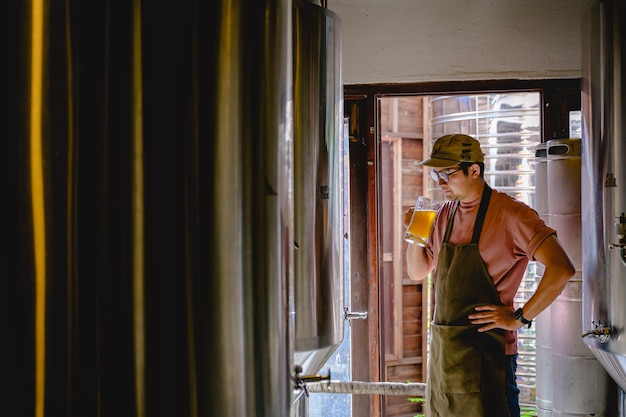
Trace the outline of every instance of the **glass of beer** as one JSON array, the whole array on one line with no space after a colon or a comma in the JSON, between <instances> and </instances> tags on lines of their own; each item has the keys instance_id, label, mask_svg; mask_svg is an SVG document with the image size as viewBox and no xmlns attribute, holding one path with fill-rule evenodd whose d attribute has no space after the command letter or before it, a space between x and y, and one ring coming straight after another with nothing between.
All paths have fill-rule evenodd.
<instances>
[{"instance_id":1,"label":"glass of beer","mask_svg":"<svg viewBox=\"0 0 626 417\"><path fill-rule=\"evenodd\" d=\"M423 196L419 196L417 199L410 222L404 235L404 239L408 242L422 246L426 246L428 241L433 223L440 205L438 202Z\"/></svg>"}]
</instances>

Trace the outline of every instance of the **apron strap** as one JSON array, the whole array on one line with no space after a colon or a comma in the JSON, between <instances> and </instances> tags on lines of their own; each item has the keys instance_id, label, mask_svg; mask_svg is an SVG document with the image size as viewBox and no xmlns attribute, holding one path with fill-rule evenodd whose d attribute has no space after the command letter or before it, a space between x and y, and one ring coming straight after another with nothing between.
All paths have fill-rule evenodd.
<instances>
[{"instance_id":1,"label":"apron strap","mask_svg":"<svg viewBox=\"0 0 626 417\"><path fill-rule=\"evenodd\" d=\"M443 242L447 243L451 232L454 219L457 209L460 205L460 201L456 201L456 202L453 207L450 215L443 240Z\"/></svg>"},{"instance_id":2,"label":"apron strap","mask_svg":"<svg viewBox=\"0 0 626 417\"><path fill-rule=\"evenodd\" d=\"M492 191L491 187L485 183L485 184L476 220L474 227L472 239L472 243L478 243L483 226L486 213L489 203L490 198Z\"/></svg>"}]
</instances>

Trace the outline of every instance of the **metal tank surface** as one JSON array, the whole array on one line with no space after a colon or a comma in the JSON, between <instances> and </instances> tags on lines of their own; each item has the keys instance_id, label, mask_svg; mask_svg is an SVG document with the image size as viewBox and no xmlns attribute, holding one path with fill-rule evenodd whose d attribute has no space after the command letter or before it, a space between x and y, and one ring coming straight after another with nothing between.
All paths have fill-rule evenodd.
<instances>
[{"instance_id":1,"label":"metal tank surface","mask_svg":"<svg viewBox=\"0 0 626 417\"><path fill-rule=\"evenodd\" d=\"M114 416L285 417L290 412L292 380L287 286L292 272L292 70L292 0L184 2L146 1L110 2L95 0L88 9L69 1L60 8L50 2L19 2L4 11L8 20L15 22L15 53L5 58L15 87L7 92L16 116L7 118L3 166L16 167L5 204L4 246L15 250L3 260L3 286L4 328L9 332L0 343L4 389L0 389L0 416Z\"/></svg>"},{"instance_id":2,"label":"metal tank surface","mask_svg":"<svg viewBox=\"0 0 626 417\"><path fill-rule=\"evenodd\" d=\"M626 168L624 164L626 141L624 125L626 107L624 91L626 87L626 76L622 63L625 57L626 39L624 29L620 25L626 20L624 2L601 1L591 6L583 21L583 94L582 98L583 116L582 200L583 303L583 340L622 390L626 390L626 338L624 334L626 323Z\"/></svg>"},{"instance_id":3,"label":"metal tank surface","mask_svg":"<svg viewBox=\"0 0 626 417\"><path fill-rule=\"evenodd\" d=\"M580 337L582 333L582 274L581 233L581 139L554 139L547 142L543 158L548 159L544 165L541 160L537 165L538 181L543 181L547 195L547 223L556 230L562 244L576 268L576 272L556 300L537 319L537 372L536 376L537 398L537 415L542 417L597 416L611 416L610 388L611 384L610 378ZM542 149L538 147L538 154L542 154ZM538 199L546 197L538 195Z\"/></svg>"},{"instance_id":4,"label":"metal tank surface","mask_svg":"<svg viewBox=\"0 0 626 417\"><path fill-rule=\"evenodd\" d=\"M340 18L320 5L300 1L294 3L294 264L295 347L294 362L298 372L305 375L316 373L343 340L343 184L341 146L343 119L343 90L341 70Z\"/></svg>"},{"instance_id":5,"label":"metal tank surface","mask_svg":"<svg viewBox=\"0 0 626 417\"><path fill-rule=\"evenodd\" d=\"M535 318L536 372L536 404L538 417L552 417L554 379L553 375L552 346L553 346L551 310L550 306ZM547 143L541 143L536 146L535 151L536 162L535 167L535 184L536 202L535 207L538 213L545 222L549 225L549 209L548 202L549 194L547 166ZM537 267L538 276L543 276L544 268L542 264L538 262Z\"/></svg>"}]
</instances>

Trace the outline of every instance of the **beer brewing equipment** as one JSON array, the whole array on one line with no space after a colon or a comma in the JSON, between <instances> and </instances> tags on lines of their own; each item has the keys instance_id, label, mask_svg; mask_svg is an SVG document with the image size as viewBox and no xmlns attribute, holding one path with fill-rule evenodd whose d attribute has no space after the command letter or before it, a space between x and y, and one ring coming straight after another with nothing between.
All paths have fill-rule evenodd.
<instances>
[{"instance_id":1,"label":"beer brewing equipment","mask_svg":"<svg viewBox=\"0 0 626 417\"><path fill-rule=\"evenodd\" d=\"M626 323L626 241L624 234L626 206L626 165L624 160L626 143L624 125L626 118L626 69L623 64L626 57L626 28L621 27L626 18L624 2L610 1L601 1L593 4L584 17L583 32L583 93L582 97L583 125L582 202L583 304L583 339L593 353L622 390L626 390L626 339L623 334Z\"/></svg>"},{"instance_id":2,"label":"beer brewing equipment","mask_svg":"<svg viewBox=\"0 0 626 417\"><path fill-rule=\"evenodd\" d=\"M552 367L546 373L544 369L537 369L537 387L545 386L547 382L551 384L552 398L546 397L541 400L551 400L552 409L542 409L539 405L549 405L538 399L538 416L569 416L592 415L603 416L610 415L613 401L606 401L610 396L612 383L604 369L587 347L580 336L582 332L582 278L581 193L581 139L571 138L569 139L553 139L547 142L547 158L548 224L555 229L562 245L572 261L576 271L557 298L548 308L550 314L541 316L542 320L548 318L547 328L550 333L551 347L547 360ZM593 386L594 390L588 390L588 386Z\"/></svg>"},{"instance_id":3,"label":"beer brewing equipment","mask_svg":"<svg viewBox=\"0 0 626 417\"><path fill-rule=\"evenodd\" d=\"M6 258L3 286L6 334L0 347L3 360L0 414L14 416L93 415L145 416L149 415L242 417L289 415L292 393L288 287L293 267L292 30L292 1L285 0L186 2L136 1L123 2L93 1L86 9L74 2L19 2L5 10L12 23L11 53L6 59L12 69L9 98L14 104L2 160L10 169L9 217L12 226L2 235L13 252Z\"/></svg>"},{"instance_id":4,"label":"beer brewing equipment","mask_svg":"<svg viewBox=\"0 0 626 417\"><path fill-rule=\"evenodd\" d=\"M327 9L311 2L294 2L294 232L295 346L294 364L300 367L303 374L312 374L317 372L343 339L343 165L341 147L343 120L343 90L341 70L340 18Z\"/></svg>"},{"instance_id":5,"label":"beer brewing equipment","mask_svg":"<svg viewBox=\"0 0 626 417\"><path fill-rule=\"evenodd\" d=\"M551 307L548 307L535 318L536 384L536 397L535 401L538 417L550 416L553 408L553 399L554 379L552 357L552 347L553 343L552 330ZM549 224L548 188L547 147L545 142L537 145L535 149L535 183L536 199L535 209L546 224ZM544 269L543 265L537 264L537 276L543 276Z\"/></svg>"}]
</instances>

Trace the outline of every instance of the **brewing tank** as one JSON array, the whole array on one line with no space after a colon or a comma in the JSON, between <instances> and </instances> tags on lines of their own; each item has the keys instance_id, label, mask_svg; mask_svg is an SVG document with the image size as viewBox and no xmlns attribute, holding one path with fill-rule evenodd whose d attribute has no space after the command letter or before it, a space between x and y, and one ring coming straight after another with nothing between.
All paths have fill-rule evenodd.
<instances>
[{"instance_id":1,"label":"brewing tank","mask_svg":"<svg viewBox=\"0 0 626 417\"><path fill-rule=\"evenodd\" d=\"M0 416L156 416L284 417L289 414L292 383L287 288L291 276L292 228L292 0L180 2L130 0L122 2L92 1L87 9L76 2L19 2L3 11L16 37L7 42L15 52L4 57L13 87L4 93L14 112L7 120L1 166L8 166L9 193L3 199L5 222L3 247L13 251L2 259L3 337L0 347L3 387L0 391Z\"/></svg>"},{"instance_id":2,"label":"brewing tank","mask_svg":"<svg viewBox=\"0 0 626 417\"><path fill-rule=\"evenodd\" d=\"M535 318L536 390L536 398L537 416L542 417L552 417L554 379L553 374L552 347L553 343L552 330L551 308L549 306ZM535 208L542 219L549 225L549 206L548 201L549 193L547 145L544 141L535 147L535 155L536 159L535 166ZM542 264L537 263L537 276L543 277L544 268Z\"/></svg>"},{"instance_id":3,"label":"brewing tank","mask_svg":"<svg viewBox=\"0 0 626 417\"><path fill-rule=\"evenodd\" d=\"M624 2L610 1L601 1L593 4L584 16L583 25L583 91L582 100L583 122L582 195L583 277L583 321L584 341L622 390L626 390L626 338L622 335L626 324L626 251L626 168L624 164L626 141L624 126L626 107L624 90L626 86L626 75L622 63L625 58L626 37L621 25L626 18Z\"/></svg>"},{"instance_id":4,"label":"brewing tank","mask_svg":"<svg viewBox=\"0 0 626 417\"><path fill-rule=\"evenodd\" d=\"M295 355L294 364L301 367L303 374L315 374L343 340L343 176L341 145L343 118L343 90L341 74L341 49L340 38L341 22L337 15L322 6L308 2L294 2L294 230Z\"/></svg>"}]
</instances>

